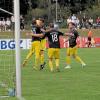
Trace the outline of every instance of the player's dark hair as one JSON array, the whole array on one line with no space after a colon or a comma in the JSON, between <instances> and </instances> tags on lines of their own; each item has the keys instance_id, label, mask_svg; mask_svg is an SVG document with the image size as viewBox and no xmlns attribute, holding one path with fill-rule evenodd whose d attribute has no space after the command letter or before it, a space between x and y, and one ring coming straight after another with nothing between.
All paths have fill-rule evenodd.
<instances>
[{"instance_id":1,"label":"player's dark hair","mask_svg":"<svg viewBox=\"0 0 100 100\"><path fill-rule=\"evenodd\" d=\"M34 17L32 20L32 24L35 25L36 25L36 19Z\"/></svg>"}]
</instances>

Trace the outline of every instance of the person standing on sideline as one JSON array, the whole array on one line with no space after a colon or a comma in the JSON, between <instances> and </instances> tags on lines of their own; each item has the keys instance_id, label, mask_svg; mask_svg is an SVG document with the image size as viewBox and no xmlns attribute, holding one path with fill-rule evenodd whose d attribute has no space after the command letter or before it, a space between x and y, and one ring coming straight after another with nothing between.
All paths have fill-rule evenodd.
<instances>
[{"instance_id":1,"label":"person standing on sideline","mask_svg":"<svg viewBox=\"0 0 100 100\"><path fill-rule=\"evenodd\" d=\"M90 27L88 34L88 38L87 41L88 39L87 44L88 48L92 46L91 40L92 38L92 34L93 34L91 29Z\"/></svg>"}]
</instances>

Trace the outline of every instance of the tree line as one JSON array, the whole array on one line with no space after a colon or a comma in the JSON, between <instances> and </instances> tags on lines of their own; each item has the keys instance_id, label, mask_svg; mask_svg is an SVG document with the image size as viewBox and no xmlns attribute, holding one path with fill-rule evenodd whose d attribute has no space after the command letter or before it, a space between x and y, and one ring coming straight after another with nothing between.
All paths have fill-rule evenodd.
<instances>
[{"instance_id":1,"label":"tree line","mask_svg":"<svg viewBox=\"0 0 100 100\"><path fill-rule=\"evenodd\" d=\"M57 2L57 9L58 19L59 19L63 18L69 15L74 13L75 14L79 13L83 11L87 11L87 9L93 9L93 6L98 5L100 4L100 0L20 0L20 11L22 15L26 15L28 18L32 16L33 17L39 17L43 16L43 17L48 19L51 20L49 19L53 19L55 18L56 4ZM11 12L13 12L13 0L0 0L0 7ZM8 15L0 11L0 16L8 16Z\"/></svg>"}]
</instances>

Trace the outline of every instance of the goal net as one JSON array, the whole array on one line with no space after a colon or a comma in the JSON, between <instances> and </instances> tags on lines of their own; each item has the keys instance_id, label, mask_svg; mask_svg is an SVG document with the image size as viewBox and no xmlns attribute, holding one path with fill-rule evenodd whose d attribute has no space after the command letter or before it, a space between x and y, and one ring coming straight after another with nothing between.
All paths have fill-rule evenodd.
<instances>
[{"instance_id":1,"label":"goal net","mask_svg":"<svg viewBox=\"0 0 100 100\"><path fill-rule=\"evenodd\" d=\"M15 72L15 52L14 48L15 50L14 33L12 32L0 32L0 97L13 96L15 96L15 77L16 79Z\"/></svg>"}]
</instances>

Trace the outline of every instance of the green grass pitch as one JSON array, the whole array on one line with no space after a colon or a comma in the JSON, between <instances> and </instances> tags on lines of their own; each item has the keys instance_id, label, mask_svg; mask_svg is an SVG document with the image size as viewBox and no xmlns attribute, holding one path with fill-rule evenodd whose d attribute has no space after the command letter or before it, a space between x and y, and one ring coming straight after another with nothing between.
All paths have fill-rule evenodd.
<instances>
[{"instance_id":1,"label":"green grass pitch","mask_svg":"<svg viewBox=\"0 0 100 100\"><path fill-rule=\"evenodd\" d=\"M72 69L64 69L64 68L66 65L66 49L61 49L60 66L61 72L55 72L51 73L49 70L48 66L47 51L45 54L45 58L47 63L45 69L42 71L37 71L33 70L32 65L34 62L34 57L32 58L26 66L27 67L22 68L22 93L25 100L100 100L100 48L81 48L83 49L78 49L79 55L86 63L87 65L86 67L82 69L81 65L78 63L73 59L72 60ZM21 51L22 57L22 62L28 52L27 50L23 50ZM17 100L17 99L13 97L11 98L0 99L1 100Z\"/></svg>"}]
</instances>

